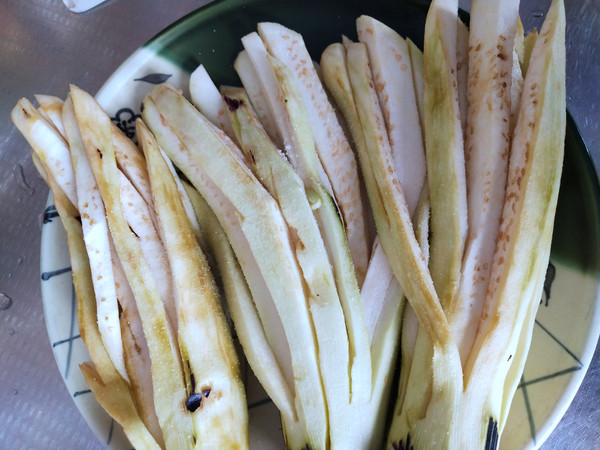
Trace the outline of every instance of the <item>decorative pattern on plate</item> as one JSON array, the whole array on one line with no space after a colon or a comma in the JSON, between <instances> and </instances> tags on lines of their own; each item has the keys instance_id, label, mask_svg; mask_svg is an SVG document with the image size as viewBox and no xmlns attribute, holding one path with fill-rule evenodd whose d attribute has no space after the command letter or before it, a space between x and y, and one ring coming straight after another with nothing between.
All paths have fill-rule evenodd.
<instances>
[{"instance_id":1,"label":"decorative pattern on plate","mask_svg":"<svg viewBox=\"0 0 600 450\"><path fill-rule=\"evenodd\" d=\"M171 74L153 73L151 73L141 78L137 78L133 80L136 81L140 81L149 83L155 85L161 84L167 82L168 80L171 76Z\"/></svg>"},{"instance_id":2,"label":"decorative pattern on plate","mask_svg":"<svg viewBox=\"0 0 600 450\"><path fill-rule=\"evenodd\" d=\"M131 447L120 426L114 422L96 401L80 371L79 364L89 360L89 355L84 345L79 332L76 310L76 300L72 280L70 261L66 244L66 235L50 196L43 214L40 267L42 281L41 286L46 326L56 363L68 390L75 404L100 442L108 448L127 449Z\"/></svg>"},{"instance_id":3,"label":"decorative pattern on plate","mask_svg":"<svg viewBox=\"0 0 600 450\"><path fill-rule=\"evenodd\" d=\"M137 118L141 117L139 113L135 113L131 108L121 108L116 112L114 117L111 117L112 122L129 138L135 140L135 122Z\"/></svg>"},{"instance_id":4,"label":"decorative pattern on plate","mask_svg":"<svg viewBox=\"0 0 600 450\"><path fill-rule=\"evenodd\" d=\"M594 351L600 331L600 310L598 301L600 270L600 189L594 167L573 121L569 115L567 126L565 161L554 234L551 261L544 293L535 323L532 345L521 382L510 411L506 430L499 445L501 449L537 448L547 437L563 415L581 383ZM117 124L131 136L133 124L143 98L155 83L168 82L182 89L186 96L190 72L202 62L217 83L239 84L231 65L241 46L239 39L254 29L258 21L277 21L304 34L309 50L316 56L330 43L340 39L342 34L353 37L354 21L360 14L368 14L386 23L421 46L426 6L423 2L378 0L371 2L336 0L307 0L303 2L288 0L234 0L216 2L196 11L165 30L130 56L107 81L96 97ZM65 236L50 199L44 217L41 252L42 289L44 308L49 337L58 366L75 403L102 443L111 448L128 448L129 444L118 426L107 416L90 393L77 366L89 358L79 336L74 307L75 303ZM277 411L248 368L244 366L250 417L251 447L262 450L282 448L281 428Z\"/></svg>"}]
</instances>

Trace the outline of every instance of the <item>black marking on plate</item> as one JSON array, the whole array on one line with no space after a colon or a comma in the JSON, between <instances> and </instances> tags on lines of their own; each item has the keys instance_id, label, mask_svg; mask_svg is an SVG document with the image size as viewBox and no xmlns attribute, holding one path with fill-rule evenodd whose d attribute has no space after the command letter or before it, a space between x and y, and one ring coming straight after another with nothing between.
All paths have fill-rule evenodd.
<instances>
[{"instance_id":1,"label":"black marking on plate","mask_svg":"<svg viewBox=\"0 0 600 450\"><path fill-rule=\"evenodd\" d=\"M583 365L582 364L570 367L539 377L530 380L522 381L521 382L518 387L522 388L531 385L556 378L574 372L576 372L583 369Z\"/></svg>"},{"instance_id":2,"label":"black marking on plate","mask_svg":"<svg viewBox=\"0 0 600 450\"><path fill-rule=\"evenodd\" d=\"M531 402L527 388L527 385L522 375L519 388L520 388L522 392L529 425L530 434L535 445L537 440L536 435L536 426L532 407Z\"/></svg>"},{"instance_id":3,"label":"black marking on plate","mask_svg":"<svg viewBox=\"0 0 600 450\"><path fill-rule=\"evenodd\" d=\"M57 270L44 272L41 274L41 278L43 281L47 281L55 276L70 272L71 270L71 266L63 268Z\"/></svg>"},{"instance_id":4,"label":"black marking on plate","mask_svg":"<svg viewBox=\"0 0 600 450\"><path fill-rule=\"evenodd\" d=\"M548 308L551 294L551 288L556 276L556 267L550 262L549 262L546 273L543 287L543 291L545 299L544 305Z\"/></svg>"},{"instance_id":5,"label":"black marking on plate","mask_svg":"<svg viewBox=\"0 0 600 450\"><path fill-rule=\"evenodd\" d=\"M81 336L82 335L78 334L65 339L64 339L54 342L52 345L53 348L68 342L70 342L76 339L81 338Z\"/></svg>"},{"instance_id":6,"label":"black marking on plate","mask_svg":"<svg viewBox=\"0 0 600 450\"><path fill-rule=\"evenodd\" d=\"M77 301L75 289L74 285L72 283L71 302L71 312L70 323L69 336L72 338L69 340L68 347L67 358L65 366L65 379L69 376L70 369L73 349L73 338L78 330L76 325L77 319Z\"/></svg>"},{"instance_id":7,"label":"black marking on plate","mask_svg":"<svg viewBox=\"0 0 600 450\"><path fill-rule=\"evenodd\" d=\"M157 73L153 73L151 74L146 75L143 77L134 79L134 81L138 81L145 82L151 84L157 85L165 82L173 75L171 74Z\"/></svg>"},{"instance_id":8,"label":"black marking on plate","mask_svg":"<svg viewBox=\"0 0 600 450\"><path fill-rule=\"evenodd\" d=\"M107 438L106 443L106 445L110 445L110 444L112 440L114 429L115 420L111 418L111 420Z\"/></svg>"},{"instance_id":9,"label":"black marking on plate","mask_svg":"<svg viewBox=\"0 0 600 450\"><path fill-rule=\"evenodd\" d=\"M574 353L556 336L540 322L536 319L535 323L571 357L576 362L575 366L565 368L533 379L527 380L522 376L518 387L522 392L528 419L531 438L535 444L537 439L536 432L536 424L533 415L533 410L528 391L528 386L549 380L575 372L583 369L584 365Z\"/></svg>"},{"instance_id":10,"label":"black marking on plate","mask_svg":"<svg viewBox=\"0 0 600 450\"><path fill-rule=\"evenodd\" d=\"M584 365L575 354L572 350L571 350L555 335L539 321L536 318L535 322L542 330L562 348L569 356L575 360L580 368Z\"/></svg>"},{"instance_id":11,"label":"black marking on plate","mask_svg":"<svg viewBox=\"0 0 600 450\"><path fill-rule=\"evenodd\" d=\"M136 114L132 108L125 107L120 109L116 112L114 117L111 117L111 121L130 139L135 139L135 123L136 119L141 117L140 114Z\"/></svg>"},{"instance_id":12,"label":"black marking on plate","mask_svg":"<svg viewBox=\"0 0 600 450\"><path fill-rule=\"evenodd\" d=\"M87 389L85 390L77 391L73 393L73 396L74 398L79 396L81 395L90 394L92 392L91 389Z\"/></svg>"},{"instance_id":13,"label":"black marking on plate","mask_svg":"<svg viewBox=\"0 0 600 450\"><path fill-rule=\"evenodd\" d=\"M56 209L55 205L48 205L44 211L43 216L43 224L50 223L51 223L53 219L59 216L59 215Z\"/></svg>"}]
</instances>

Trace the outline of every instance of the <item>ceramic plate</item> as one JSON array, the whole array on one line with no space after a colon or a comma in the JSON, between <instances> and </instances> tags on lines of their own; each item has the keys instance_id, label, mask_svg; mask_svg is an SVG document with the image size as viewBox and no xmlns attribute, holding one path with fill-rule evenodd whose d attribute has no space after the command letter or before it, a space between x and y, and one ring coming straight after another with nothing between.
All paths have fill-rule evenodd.
<instances>
[{"instance_id":1,"label":"ceramic plate","mask_svg":"<svg viewBox=\"0 0 600 450\"><path fill-rule=\"evenodd\" d=\"M500 448L537 448L550 433L565 412L581 383L594 351L600 330L600 309L598 303L600 260L600 198L598 180L591 160L574 123L569 116L567 127L565 161L550 262L544 292L536 321L531 349L519 388L513 402ZM310 52L317 60L327 44L340 40L342 34L355 38L354 20L361 14L368 14L384 22L422 47L426 7L423 3L393 0L312 0L300 2L292 0L234 0L216 2L198 10L169 27L131 55L107 81L97 95L98 100L122 129L131 135L142 98L156 84L167 81L185 91L190 73L202 62L217 84L240 84L231 65L241 48L240 37L255 30L258 21L277 21L303 34ZM79 371L78 364L89 359L78 332L72 283L64 232L50 198L44 217L41 253L42 290L47 328L57 363L75 403L102 443L111 448L130 448L120 428L99 407ZM251 438L253 449L283 448L277 411L246 368L251 423Z\"/></svg>"}]
</instances>

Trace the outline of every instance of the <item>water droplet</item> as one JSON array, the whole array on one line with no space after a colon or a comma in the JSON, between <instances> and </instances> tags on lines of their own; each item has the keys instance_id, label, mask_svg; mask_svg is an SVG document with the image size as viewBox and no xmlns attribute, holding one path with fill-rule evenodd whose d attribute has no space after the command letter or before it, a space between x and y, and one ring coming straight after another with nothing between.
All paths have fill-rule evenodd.
<instances>
[{"instance_id":1,"label":"water droplet","mask_svg":"<svg viewBox=\"0 0 600 450\"><path fill-rule=\"evenodd\" d=\"M23 261L23 258L21 257L20 256L17 260L17 266L21 265Z\"/></svg>"},{"instance_id":2,"label":"water droplet","mask_svg":"<svg viewBox=\"0 0 600 450\"><path fill-rule=\"evenodd\" d=\"M15 330L11 328L8 329L8 334L11 336L15 334Z\"/></svg>"},{"instance_id":3,"label":"water droplet","mask_svg":"<svg viewBox=\"0 0 600 450\"><path fill-rule=\"evenodd\" d=\"M4 293L0 293L0 310L7 310L11 306L13 301L11 297Z\"/></svg>"},{"instance_id":4,"label":"water droplet","mask_svg":"<svg viewBox=\"0 0 600 450\"><path fill-rule=\"evenodd\" d=\"M18 389L14 389L13 391L13 395L18 395L19 392Z\"/></svg>"}]
</instances>

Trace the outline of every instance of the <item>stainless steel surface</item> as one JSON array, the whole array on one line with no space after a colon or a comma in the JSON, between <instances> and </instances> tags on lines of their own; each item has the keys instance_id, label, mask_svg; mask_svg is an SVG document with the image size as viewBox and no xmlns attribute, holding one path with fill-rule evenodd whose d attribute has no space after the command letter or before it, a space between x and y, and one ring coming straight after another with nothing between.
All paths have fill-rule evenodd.
<instances>
[{"instance_id":1,"label":"stainless steel surface","mask_svg":"<svg viewBox=\"0 0 600 450\"><path fill-rule=\"evenodd\" d=\"M39 277L39 254L41 217L48 191L32 165L27 144L9 120L10 111L20 96L31 98L37 93L47 93L65 97L70 81L91 92L96 92L106 79L130 53L163 28L206 2L202 0L111 0L86 13L78 15L68 11L60 0L0 0L0 449L95 449L103 447L89 429L70 399L54 361L46 332L42 310ZM597 0L566 0L567 18L567 83L568 105L590 150L597 170L600 166L600 5ZM597 348L593 361L582 386L570 408L543 448L548 449L581 449L600 448L600 356ZM540 24L549 0L522 0L522 15L527 29Z\"/></svg>"}]
</instances>

